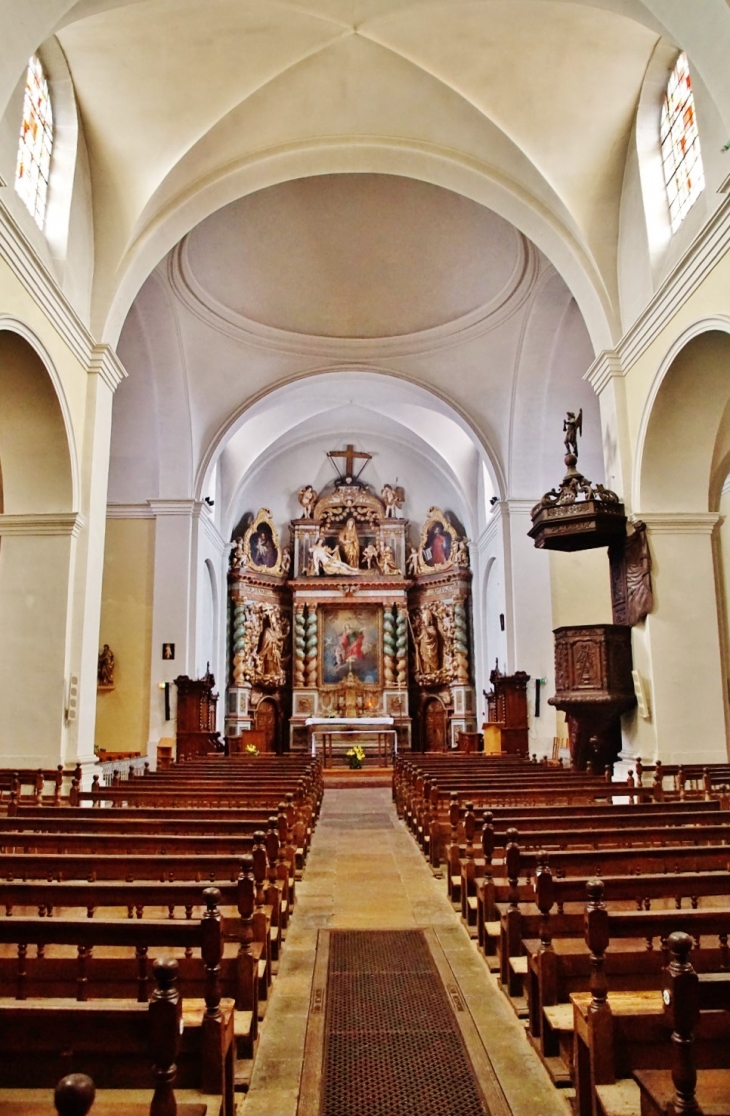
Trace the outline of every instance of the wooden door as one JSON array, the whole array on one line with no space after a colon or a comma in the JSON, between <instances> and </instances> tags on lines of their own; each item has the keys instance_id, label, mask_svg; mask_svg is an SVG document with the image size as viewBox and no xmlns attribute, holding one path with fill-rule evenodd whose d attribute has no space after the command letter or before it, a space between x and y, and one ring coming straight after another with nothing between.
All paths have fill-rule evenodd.
<instances>
[{"instance_id":1,"label":"wooden door","mask_svg":"<svg viewBox=\"0 0 730 1116\"><path fill-rule=\"evenodd\" d=\"M425 705L423 715L424 741L424 751L446 752L447 741L446 736L446 712L444 707L438 699L431 699Z\"/></svg>"},{"instance_id":2,"label":"wooden door","mask_svg":"<svg viewBox=\"0 0 730 1116\"><path fill-rule=\"evenodd\" d=\"M275 752L277 741L277 727L278 721L277 712L277 708L274 702L265 699L260 702L256 712L255 721L256 729L265 734L265 745L263 750L267 752Z\"/></svg>"}]
</instances>

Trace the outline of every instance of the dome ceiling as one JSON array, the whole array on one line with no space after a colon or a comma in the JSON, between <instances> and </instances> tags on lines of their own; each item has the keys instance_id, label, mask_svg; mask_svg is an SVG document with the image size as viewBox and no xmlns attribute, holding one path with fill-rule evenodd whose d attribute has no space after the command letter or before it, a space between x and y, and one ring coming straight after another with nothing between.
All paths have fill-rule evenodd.
<instances>
[{"instance_id":1,"label":"dome ceiling","mask_svg":"<svg viewBox=\"0 0 730 1116\"><path fill-rule=\"evenodd\" d=\"M187 283L201 302L222 307L249 321L281 330L324 337L367 338L412 334L467 317L485 318L509 300L524 273L525 252L522 237L502 218L470 200L436 186L390 175L345 174L306 178L272 187L231 203L202 222L186 239L183 265Z\"/></svg>"}]
</instances>

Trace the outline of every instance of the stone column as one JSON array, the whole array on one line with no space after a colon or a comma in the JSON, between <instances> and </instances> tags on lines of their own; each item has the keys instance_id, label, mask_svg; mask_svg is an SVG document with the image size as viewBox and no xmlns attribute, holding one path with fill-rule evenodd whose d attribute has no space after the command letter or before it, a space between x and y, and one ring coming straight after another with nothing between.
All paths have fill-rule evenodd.
<instances>
[{"instance_id":1,"label":"stone column","mask_svg":"<svg viewBox=\"0 0 730 1116\"><path fill-rule=\"evenodd\" d=\"M637 718L637 731L631 747L634 753L647 760L659 758L666 762L726 762L728 758L723 667L712 535L720 520L716 513L642 513L653 560L654 608L644 623L634 628L634 664L646 685L651 722Z\"/></svg>"},{"instance_id":2,"label":"stone column","mask_svg":"<svg viewBox=\"0 0 730 1116\"><path fill-rule=\"evenodd\" d=\"M499 668L509 675L521 670L530 675L533 688L535 678L546 678L544 699L555 693L553 621L551 585L550 555L535 548L527 533L532 524L530 513L538 498L527 500L510 499L499 504L503 524L506 613L505 621L507 649L507 663ZM534 718L532 701L528 689L529 750L541 755L550 753L556 732L556 712L543 701L539 718Z\"/></svg>"}]
</instances>

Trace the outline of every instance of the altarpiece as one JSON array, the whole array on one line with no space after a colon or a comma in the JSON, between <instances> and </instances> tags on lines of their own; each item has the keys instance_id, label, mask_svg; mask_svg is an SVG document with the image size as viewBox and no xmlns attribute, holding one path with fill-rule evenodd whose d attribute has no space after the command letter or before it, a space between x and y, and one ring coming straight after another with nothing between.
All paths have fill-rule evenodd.
<instances>
[{"instance_id":1,"label":"altarpiece","mask_svg":"<svg viewBox=\"0 0 730 1116\"><path fill-rule=\"evenodd\" d=\"M265 730L270 750L301 750L311 747L310 725L334 720L392 725L399 749L442 750L455 745L459 731L476 729L470 629L471 575L467 542L445 511L432 507L415 543L409 521L401 515L406 492L396 485L385 484L379 495L359 477L370 456L351 447L327 455L334 461L345 458L334 482L319 493L307 484L297 492L302 514L289 523L289 544L283 547L270 512L262 507L232 546L229 576L230 620L230 677L227 695L226 736L236 736L251 729Z\"/></svg>"}]
</instances>

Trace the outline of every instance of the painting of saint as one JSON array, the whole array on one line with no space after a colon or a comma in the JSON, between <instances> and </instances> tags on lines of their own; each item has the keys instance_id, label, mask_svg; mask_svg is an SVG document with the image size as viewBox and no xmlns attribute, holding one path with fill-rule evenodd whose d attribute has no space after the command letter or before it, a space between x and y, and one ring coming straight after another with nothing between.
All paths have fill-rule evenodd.
<instances>
[{"instance_id":1,"label":"painting of saint","mask_svg":"<svg viewBox=\"0 0 730 1116\"><path fill-rule=\"evenodd\" d=\"M278 552L273 537L271 528L268 523L262 522L251 536L249 541L251 560L254 565L271 569L276 565L278 558Z\"/></svg>"},{"instance_id":2,"label":"painting of saint","mask_svg":"<svg viewBox=\"0 0 730 1116\"><path fill-rule=\"evenodd\" d=\"M450 535L445 529L443 523L437 522L433 524L428 532L423 550L423 559L426 565L433 567L441 566L447 564L451 557L452 540Z\"/></svg>"},{"instance_id":3,"label":"painting of saint","mask_svg":"<svg viewBox=\"0 0 730 1116\"><path fill-rule=\"evenodd\" d=\"M327 685L338 685L350 672L363 684L379 684L379 658L378 653L380 642L378 610L373 608L357 608L349 607L326 609L322 611L322 684Z\"/></svg>"}]
</instances>

